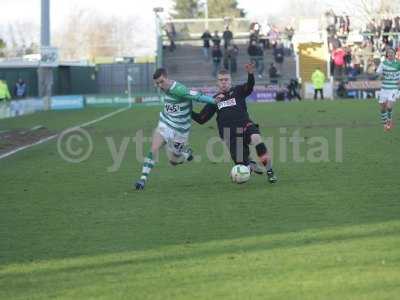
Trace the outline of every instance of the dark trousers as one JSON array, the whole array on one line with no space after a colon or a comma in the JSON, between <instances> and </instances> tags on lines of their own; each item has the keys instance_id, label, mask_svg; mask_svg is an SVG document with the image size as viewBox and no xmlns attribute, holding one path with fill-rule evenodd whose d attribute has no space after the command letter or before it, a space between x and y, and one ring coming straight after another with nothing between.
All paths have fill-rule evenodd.
<instances>
[{"instance_id":1,"label":"dark trousers","mask_svg":"<svg viewBox=\"0 0 400 300\"><path fill-rule=\"evenodd\" d=\"M294 98L297 98L298 100L302 100L302 99L298 92L296 91L298 90L293 89L289 89L288 94L288 99L291 100Z\"/></svg>"},{"instance_id":2,"label":"dark trousers","mask_svg":"<svg viewBox=\"0 0 400 300\"><path fill-rule=\"evenodd\" d=\"M314 101L315 99L316 101L318 92L320 92L321 99L324 99L323 93L323 89L314 89Z\"/></svg>"}]
</instances>

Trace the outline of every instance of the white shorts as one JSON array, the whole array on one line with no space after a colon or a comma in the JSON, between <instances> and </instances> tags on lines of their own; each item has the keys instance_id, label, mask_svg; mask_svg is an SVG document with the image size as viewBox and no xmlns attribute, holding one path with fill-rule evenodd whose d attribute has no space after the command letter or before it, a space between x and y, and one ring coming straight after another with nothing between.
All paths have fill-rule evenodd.
<instances>
[{"instance_id":1,"label":"white shorts","mask_svg":"<svg viewBox=\"0 0 400 300\"><path fill-rule=\"evenodd\" d=\"M164 123L160 121L157 126L156 130L163 138L166 143L167 149L167 150L171 152L177 156L180 156L184 150L184 146L188 143L189 136L189 132L185 133L182 133L175 130L171 128Z\"/></svg>"},{"instance_id":2,"label":"white shorts","mask_svg":"<svg viewBox=\"0 0 400 300\"><path fill-rule=\"evenodd\" d=\"M395 102L397 97L398 97L398 90L394 89L393 90L381 89L379 95L379 103L384 103L388 101L391 102Z\"/></svg>"}]
</instances>

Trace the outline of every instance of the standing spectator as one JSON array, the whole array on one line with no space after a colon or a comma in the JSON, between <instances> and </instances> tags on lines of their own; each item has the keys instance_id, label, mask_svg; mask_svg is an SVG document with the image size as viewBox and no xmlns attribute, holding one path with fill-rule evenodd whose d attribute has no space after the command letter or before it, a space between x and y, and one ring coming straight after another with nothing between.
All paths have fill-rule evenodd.
<instances>
[{"instance_id":1,"label":"standing spectator","mask_svg":"<svg viewBox=\"0 0 400 300\"><path fill-rule=\"evenodd\" d=\"M27 85L23 80L22 78L19 78L14 87L14 95L17 99L21 99L26 97L27 95Z\"/></svg>"},{"instance_id":2,"label":"standing spectator","mask_svg":"<svg viewBox=\"0 0 400 300\"><path fill-rule=\"evenodd\" d=\"M351 49L348 45L345 49L345 53L344 58L346 73L351 66L352 62L352 56Z\"/></svg>"},{"instance_id":3,"label":"standing spectator","mask_svg":"<svg viewBox=\"0 0 400 300\"><path fill-rule=\"evenodd\" d=\"M339 47L332 52L332 56L334 64L334 77L337 78L341 78L344 74L344 70L345 64L344 57L346 53L342 47Z\"/></svg>"},{"instance_id":4,"label":"standing spectator","mask_svg":"<svg viewBox=\"0 0 400 300\"><path fill-rule=\"evenodd\" d=\"M207 61L209 58L210 41L212 38L212 37L209 31L207 30L202 34L201 38L203 41L203 52L204 56L206 59Z\"/></svg>"},{"instance_id":5,"label":"standing spectator","mask_svg":"<svg viewBox=\"0 0 400 300\"><path fill-rule=\"evenodd\" d=\"M278 82L279 74L277 69L274 64L275 63L271 63L268 71L270 79L270 83L273 84L277 84Z\"/></svg>"},{"instance_id":6,"label":"standing spectator","mask_svg":"<svg viewBox=\"0 0 400 300\"><path fill-rule=\"evenodd\" d=\"M220 45L214 45L212 50L212 54L213 66L213 71L212 73L215 78L220 68L222 56L222 52L219 46Z\"/></svg>"},{"instance_id":7,"label":"standing spectator","mask_svg":"<svg viewBox=\"0 0 400 300\"><path fill-rule=\"evenodd\" d=\"M263 45L263 49L269 49L270 47L270 43L269 36L268 36L271 29L271 28L267 21L262 27L262 31L260 35L260 43L264 44Z\"/></svg>"},{"instance_id":8,"label":"standing spectator","mask_svg":"<svg viewBox=\"0 0 400 300\"><path fill-rule=\"evenodd\" d=\"M212 37L213 46L218 46L219 48L221 41L221 39L220 39L218 30L216 30L215 29L214 34Z\"/></svg>"},{"instance_id":9,"label":"standing spectator","mask_svg":"<svg viewBox=\"0 0 400 300\"><path fill-rule=\"evenodd\" d=\"M356 75L361 74L362 70L361 66L362 64L362 52L359 46L357 45L356 44L353 48L352 53L352 58L353 66L357 73L358 74Z\"/></svg>"},{"instance_id":10,"label":"standing spectator","mask_svg":"<svg viewBox=\"0 0 400 300\"><path fill-rule=\"evenodd\" d=\"M251 30L250 32L249 41L250 45L252 41L255 41L257 44L259 40L258 38L258 35L253 31L255 30Z\"/></svg>"},{"instance_id":11,"label":"standing spectator","mask_svg":"<svg viewBox=\"0 0 400 300\"><path fill-rule=\"evenodd\" d=\"M392 28L392 20L388 18L385 18L382 22L383 32L382 37L382 41L384 45L389 45L389 34Z\"/></svg>"},{"instance_id":12,"label":"standing spectator","mask_svg":"<svg viewBox=\"0 0 400 300\"><path fill-rule=\"evenodd\" d=\"M176 49L175 41L176 37L176 32L175 27L173 23L171 18L169 18L165 25L165 31L168 38L170 42L169 50L172 52L173 51Z\"/></svg>"},{"instance_id":13,"label":"standing spectator","mask_svg":"<svg viewBox=\"0 0 400 300\"><path fill-rule=\"evenodd\" d=\"M272 26L271 30L269 31L268 38L270 41L273 49L274 47L275 49L278 39L279 41L280 34L278 30L275 26Z\"/></svg>"},{"instance_id":14,"label":"standing spectator","mask_svg":"<svg viewBox=\"0 0 400 300\"><path fill-rule=\"evenodd\" d=\"M255 65L258 75L259 78L262 78L264 69L263 52L262 48L253 40L250 44L248 48L248 55L249 53L251 63Z\"/></svg>"},{"instance_id":15,"label":"standing spectator","mask_svg":"<svg viewBox=\"0 0 400 300\"><path fill-rule=\"evenodd\" d=\"M346 22L344 16L340 16L339 19L339 31L341 36L343 36L345 34L346 28Z\"/></svg>"},{"instance_id":16,"label":"standing spectator","mask_svg":"<svg viewBox=\"0 0 400 300\"><path fill-rule=\"evenodd\" d=\"M228 47L230 43L233 38L233 33L229 30L229 26L227 26L225 31L223 33L223 37L222 35L224 42L224 49L226 50Z\"/></svg>"},{"instance_id":17,"label":"standing spectator","mask_svg":"<svg viewBox=\"0 0 400 300\"><path fill-rule=\"evenodd\" d=\"M273 51L274 59L274 60L278 67L279 72L282 74L282 68L284 60L284 48L283 43L279 42L276 47L275 47Z\"/></svg>"},{"instance_id":18,"label":"standing spectator","mask_svg":"<svg viewBox=\"0 0 400 300\"><path fill-rule=\"evenodd\" d=\"M288 95L288 99L291 100L295 97L299 100L303 100L302 99L297 90L299 85L297 79L291 79L288 86L287 85Z\"/></svg>"},{"instance_id":19,"label":"standing spectator","mask_svg":"<svg viewBox=\"0 0 400 300\"><path fill-rule=\"evenodd\" d=\"M0 80L0 103L1 101L10 100L11 98L11 97L8 87L7 83L1 79Z\"/></svg>"},{"instance_id":20,"label":"standing spectator","mask_svg":"<svg viewBox=\"0 0 400 300\"><path fill-rule=\"evenodd\" d=\"M237 69L237 57L239 50L239 48L233 43L229 45L227 51L225 51L226 61L224 64L225 69L230 70L230 71L232 74L236 73Z\"/></svg>"},{"instance_id":21,"label":"standing spectator","mask_svg":"<svg viewBox=\"0 0 400 300\"><path fill-rule=\"evenodd\" d=\"M317 68L313 73L311 77L312 82L314 87L314 101L315 99L316 101L318 92L320 93L322 101L324 98L323 93L323 89L325 81L325 77L324 73L319 69L321 68Z\"/></svg>"}]
</instances>

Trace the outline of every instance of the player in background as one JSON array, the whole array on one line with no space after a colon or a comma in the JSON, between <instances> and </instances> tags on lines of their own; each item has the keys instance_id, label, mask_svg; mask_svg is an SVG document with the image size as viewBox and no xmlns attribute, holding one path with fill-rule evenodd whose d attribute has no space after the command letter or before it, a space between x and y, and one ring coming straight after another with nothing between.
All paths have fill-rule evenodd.
<instances>
[{"instance_id":1,"label":"player in background","mask_svg":"<svg viewBox=\"0 0 400 300\"><path fill-rule=\"evenodd\" d=\"M152 145L150 151L144 160L141 177L135 184L136 190L142 190L147 182L149 174L154 166L155 162L153 158L165 144L167 148L167 154L171 164L174 166L193 159L192 152L187 143L191 126L192 101L196 101L215 105L215 99L195 91L190 90L181 84L168 78L167 71L162 68L158 68L154 73L153 78L156 85L165 93L164 108L160 113L160 117L159 122L152 139Z\"/></svg>"},{"instance_id":2,"label":"player in background","mask_svg":"<svg viewBox=\"0 0 400 300\"><path fill-rule=\"evenodd\" d=\"M377 73L381 74L382 80L382 84L379 96L379 101L381 112L381 120L384 126L384 131L388 131L393 128L392 114L393 106L396 100L399 95L400 75L400 62L395 57L396 53L393 48L387 48L386 53L386 59L382 61L377 69Z\"/></svg>"},{"instance_id":3,"label":"player in background","mask_svg":"<svg viewBox=\"0 0 400 300\"><path fill-rule=\"evenodd\" d=\"M245 84L232 87L231 77L228 71L222 70L218 73L217 80L219 92L213 97L217 99L217 105L206 104L199 113L192 112L192 117L198 124L203 124L212 118L215 113L217 113L217 122L220 136L228 146L232 160L237 164L243 164L248 166L257 173L261 173L255 167L255 163L250 160L249 155L250 154L249 145L254 145L259 159L265 168L269 182L274 184L277 180L272 167L271 160L266 146L262 140L258 126L251 120L247 111L246 98L252 93L255 82L254 75L254 64L246 64L245 68L248 74L248 79Z\"/></svg>"}]
</instances>

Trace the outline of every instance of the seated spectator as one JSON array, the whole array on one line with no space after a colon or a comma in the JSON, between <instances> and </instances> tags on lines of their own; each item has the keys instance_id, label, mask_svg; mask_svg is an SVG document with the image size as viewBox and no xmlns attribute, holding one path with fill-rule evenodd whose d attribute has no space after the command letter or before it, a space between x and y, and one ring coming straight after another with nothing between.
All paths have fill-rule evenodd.
<instances>
[{"instance_id":1,"label":"seated spectator","mask_svg":"<svg viewBox=\"0 0 400 300\"><path fill-rule=\"evenodd\" d=\"M346 98L348 97L347 92L345 85L345 82L344 81L340 81L336 92L338 97L341 98Z\"/></svg>"},{"instance_id":2,"label":"seated spectator","mask_svg":"<svg viewBox=\"0 0 400 300\"><path fill-rule=\"evenodd\" d=\"M275 100L278 101L283 101L285 100L286 92L284 88L279 84L278 87L276 94L276 96Z\"/></svg>"},{"instance_id":3,"label":"seated spectator","mask_svg":"<svg viewBox=\"0 0 400 300\"><path fill-rule=\"evenodd\" d=\"M279 74L277 69L274 64L275 63L271 63L268 71L269 73L270 80L271 84L277 84L278 82Z\"/></svg>"}]
</instances>

